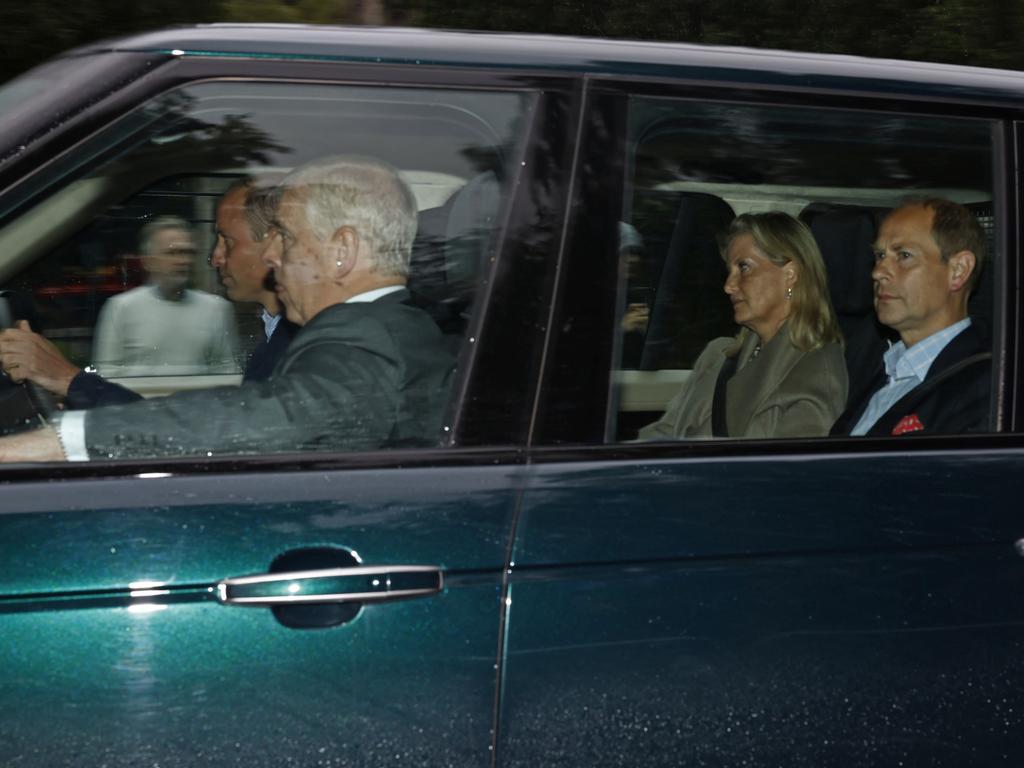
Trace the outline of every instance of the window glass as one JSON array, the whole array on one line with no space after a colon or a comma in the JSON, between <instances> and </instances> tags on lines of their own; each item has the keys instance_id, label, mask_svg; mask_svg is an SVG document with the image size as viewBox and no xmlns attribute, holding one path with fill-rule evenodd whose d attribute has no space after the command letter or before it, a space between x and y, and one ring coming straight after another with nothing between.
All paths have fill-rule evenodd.
<instances>
[{"instance_id":1,"label":"window glass","mask_svg":"<svg viewBox=\"0 0 1024 768\"><path fill-rule=\"evenodd\" d=\"M877 319L873 303L873 250L889 212L912 198L939 198L964 206L984 230L984 258L978 260L968 307L976 336L991 350L993 263L1000 258L994 247L993 169L996 125L987 121L839 110L638 97L630 99L627 188L620 227L620 263L618 365L612 380L618 421L608 434L618 440L729 437L789 437L825 435L844 413L875 392L883 352L913 326L934 327L918 316L898 318L890 305L887 325ZM954 432L989 428L988 388L980 418L948 419L932 412L942 385L926 405L928 428L909 432ZM814 289L813 266L802 266L806 250L818 251L825 288ZM768 249L776 251L766 266L742 258L747 242L763 257ZM910 315L929 312L927 296L911 299ZM780 353L786 334L798 336L799 353ZM718 414L720 430L714 429L716 389L720 378L724 389ZM808 323L837 328L839 334L806 331ZM917 290L906 275L892 292ZM980 372L971 386L978 390L989 380ZM737 370L720 370L732 356ZM799 248L796 261L780 253ZM812 301L832 309L811 311ZM781 326L784 335L770 344Z\"/></svg>"},{"instance_id":2,"label":"window glass","mask_svg":"<svg viewBox=\"0 0 1024 768\"><path fill-rule=\"evenodd\" d=\"M56 387L59 407L75 416L76 439L94 458L355 449L441 441L445 398L488 251L494 247L500 209L513 182L533 93L232 82L211 82L191 86L160 96L57 160L0 201L5 217L0 232L0 320L28 320L72 366L85 370L66 394ZM388 337L400 358L372 375L397 378L382 385L380 409L391 413L370 431L329 410L343 406L330 375L316 369L298 393L269 374L287 354L285 343L274 348L278 322L305 328L325 308L342 302L354 314L348 296L398 291L407 322L431 327L407 343ZM121 421L104 425L103 445L91 446L89 431L99 434L109 400L87 397L78 384L100 378L149 398L245 381L254 388L206 393L180 406L126 405ZM264 402L266 441L233 432L230 419L252 416L241 411L199 426L182 415L187 410L223 407L231 399ZM307 262L308 273L273 281L312 253L336 266L329 274ZM300 205L302 222L276 216L284 202ZM324 405L320 420L333 424L333 432L312 425L311 402ZM357 240L338 245L344 230L357 232ZM295 169L305 169L300 186L291 182ZM376 264L367 277L358 270L363 264ZM245 274L237 263L246 246ZM376 363L351 363L362 372ZM341 342L328 328L327 341Z\"/></svg>"},{"instance_id":3,"label":"window glass","mask_svg":"<svg viewBox=\"0 0 1024 768\"><path fill-rule=\"evenodd\" d=\"M24 150L39 134L47 131L74 115L78 108L111 91L117 84L130 80L134 73L141 74L154 57L148 54L112 52L108 51L101 54L73 54L45 63L0 85L0 157L6 159Z\"/></svg>"}]
</instances>

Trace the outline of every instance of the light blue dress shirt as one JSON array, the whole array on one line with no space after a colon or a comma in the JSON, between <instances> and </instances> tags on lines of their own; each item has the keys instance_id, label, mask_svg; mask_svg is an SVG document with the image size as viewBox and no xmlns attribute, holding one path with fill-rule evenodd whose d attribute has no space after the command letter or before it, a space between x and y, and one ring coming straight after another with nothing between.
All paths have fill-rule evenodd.
<instances>
[{"instance_id":1,"label":"light blue dress shirt","mask_svg":"<svg viewBox=\"0 0 1024 768\"><path fill-rule=\"evenodd\" d=\"M954 337L971 325L971 318L966 318L927 337L908 349L902 341L890 346L883 356L888 381L885 386L876 391L862 415L850 434L854 436L864 436L880 418L901 398L923 382L935 359Z\"/></svg>"},{"instance_id":2,"label":"light blue dress shirt","mask_svg":"<svg viewBox=\"0 0 1024 768\"><path fill-rule=\"evenodd\" d=\"M270 314L264 307L261 312L261 317L264 327L266 339L269 341L274 331L282 318L282 314L274 315Z\"/></svg>"}]
</instances>

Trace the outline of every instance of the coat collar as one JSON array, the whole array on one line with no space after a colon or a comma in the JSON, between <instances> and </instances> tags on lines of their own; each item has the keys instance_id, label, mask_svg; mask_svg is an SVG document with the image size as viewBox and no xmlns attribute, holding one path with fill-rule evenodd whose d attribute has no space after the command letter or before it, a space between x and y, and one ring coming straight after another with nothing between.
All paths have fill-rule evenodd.
<instances>
[{"instance_id":1,"label":"coat collar","mask_svg":"<svg viewBox=\"0 0 1024 768\"><path fill-rule=\"evenodd\" d=\"M978 352L985 351L987 347L976 322L972 322L969 326L954 337L943 349L932 363L925 378L925 383L959 361ZM880 355L876 364L875 370L869 380L869 386L863 390L856 401L851 398L849 406L836 422L831 434L836 435L846 435L856 426L875 392L887 382L883 359ZM868 435L885 434L884 428L892 420L890 414L886 413L877 420L875 426L869 430Z\"/></svg>"},{"instance_id":2,"label":"coat collar","mask_svg":"<svg viewBox=\"0 0 1024 768\"><path fill-rule=\"evenodd\" d=\"M729 405L727 412L727 422L730 435L741 435L747 433L750 420L761 408L764 402L777 392L779 384L806 353L795 346L790 338L788 321L767 344L763 345L757 356L751 359L758 342L757 335L750 333L739 350L739 369L727 384L727 397Z\"/></svg>"}]
</instances>

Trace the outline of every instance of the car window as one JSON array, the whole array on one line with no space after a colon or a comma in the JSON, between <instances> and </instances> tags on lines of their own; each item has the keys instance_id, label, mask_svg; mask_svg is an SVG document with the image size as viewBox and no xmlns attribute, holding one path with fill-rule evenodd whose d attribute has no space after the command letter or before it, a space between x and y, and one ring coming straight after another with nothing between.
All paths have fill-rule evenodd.
<instances>
[{"instance_id":1,"label":"car window","mask_svg":"<svg viewBox=\"0 0 1024 768\"><path fill-rule=\"evenodd\" d=\"M242 178L270 196L292 170L342 155L393 168L411 196L416 234L404 274L402 305L416 311L411 322L429 324L447 364L418 361L433 372L437 391L450 389L477 290L490 264L508 191L514 188L523 135L535 99L532 93L253 82L205 82L160 95L61 156L0 200L0 283L11 320L26 319L74 365L147 398L240 383L276 328L251 296L232 296L231 277L218 276L217 246L229 237L218 229L218 204ZM398 421L426 418L438 424L436 435L405 435L399 425L381 440L300 440L293 435L257 448L247 441L225 440L221 448L203 445L201 455L435 443L442 439L444 397L437 395L415 403L389 404ZM194 448L169 448L156 444L127 451L125 457L190 454ZM265 223L268 247L283 229L270 212ZM248 396L275 398L272 384ZM93 410L66 401L64 411Z\"/></svg>"},{"instance_id":2,"label":"car window","mask_svg":"<svg viewBox=\"0 0 1024 768\"><path fill-rule=\"evenodd\" d=\"M626 186L619 229L619 275L616 365L612 375L613 419L607 433L609 440L703 438L709 435L716 377L708 378L706 350L736 350L742 348L741 325L752 315L743 293L726 292L726 247L732 222L742 215L776 212L802 223L822 255L829 301L842 338L840 375L847 379L844 397L833 387L829 415L815 414L815 426L802 435L825 434L837 416L836 402L845 407L870 386L886 347L900 335L876 320L872 292L873 246L886 214L909 198L942 198L965 206L986 231L986 262L968 304L974 328L989 349L993 341L993 281L1002 255L996 249L993 180L998 125L984 120L778 105L723 103L637 96L629 99ZM738 389L747 409L754 412L770 393L756 382ZM771 428L749 427L729 437L772 437ZM674 423L653 431L642 428L666 418ZM698 414L679 420L680 410L692 409L696 398ZM701 396L693 395L695 375L700 380ZM752 344L737 356L757 354ZM774 428L781 416L766 416Z\"/></svg>"}]
</instances>

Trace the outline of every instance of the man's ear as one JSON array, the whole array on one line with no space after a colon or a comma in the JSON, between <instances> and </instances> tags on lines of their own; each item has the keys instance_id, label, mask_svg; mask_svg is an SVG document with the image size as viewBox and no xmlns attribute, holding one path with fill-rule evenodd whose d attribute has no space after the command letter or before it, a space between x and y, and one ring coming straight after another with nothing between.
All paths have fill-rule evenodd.
<instances>
[{"instance_id":1,"label":"man's ear","mask_svg":"<svg viewBox=\"0 0 1024 768\"><path fill-rule=\"evenodd\" d=\"M331 261L330 265L331 273L336 280L340 280L347 276L355 267L357 262L359 249L359 237L357 232L350 226L339 227L330 237L327 244L328 255Z\"/></svg>"},{"instance_id":2,"label":"man's ear","mask_svg":"<svg viewBox=\"0 0 1024 768\"><path fill-rule=\"evenodd\" d=\"M975 255L970 250L964 250L951 255L948 261L949 269L950 289L955 292L959 291L967 285L971 276L975 270L977 261Z\"/></svg>"}]
</instances>

